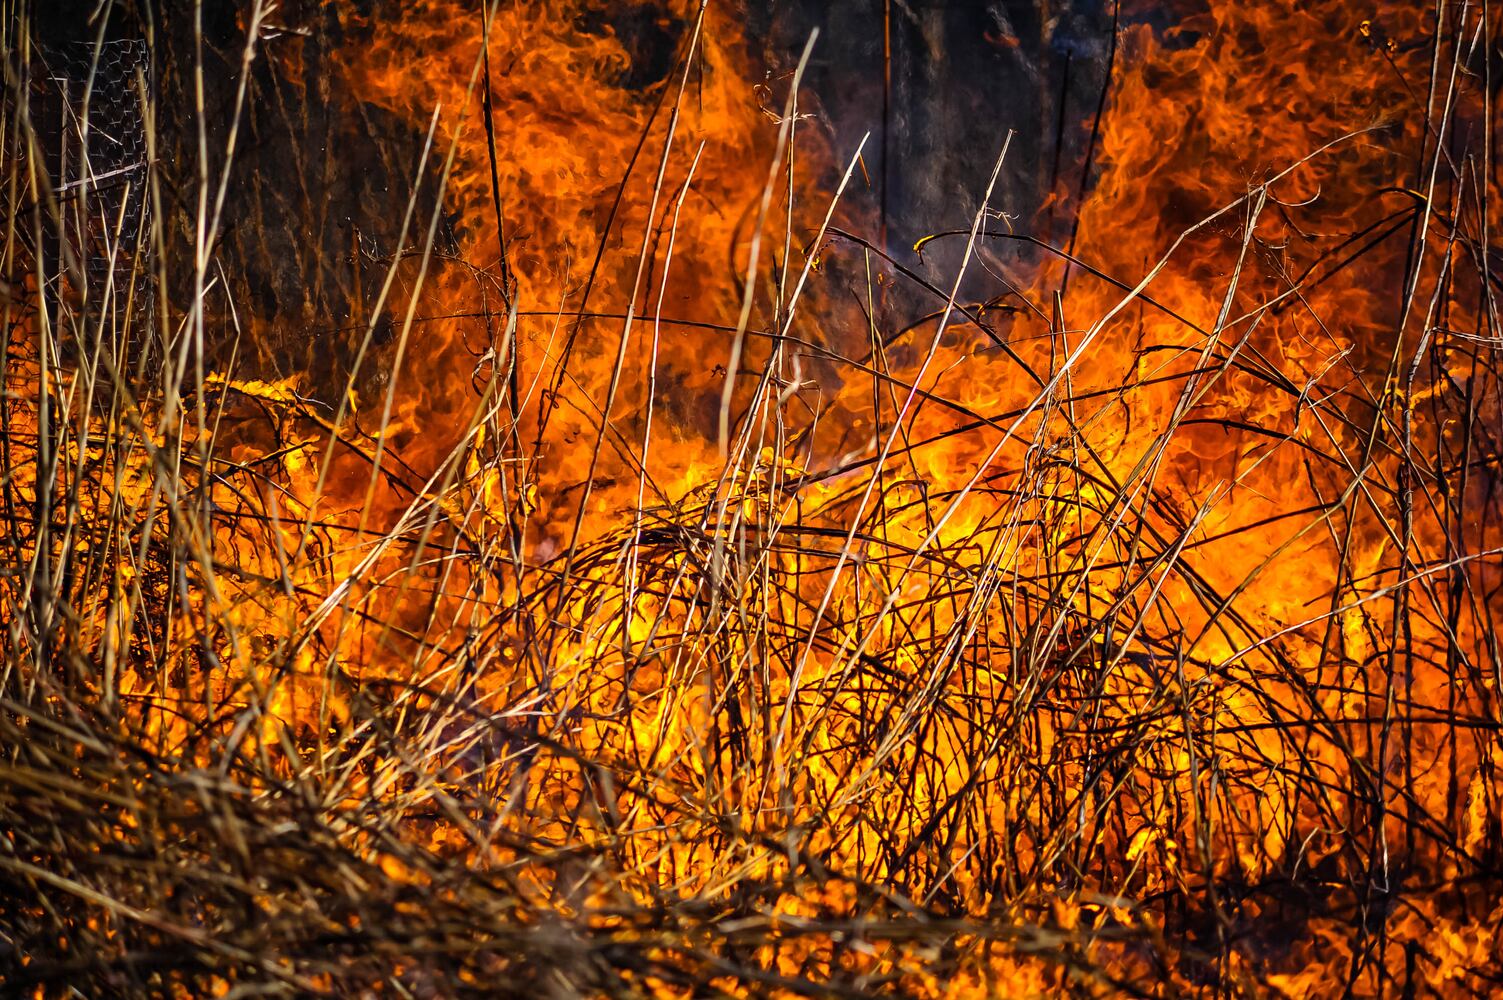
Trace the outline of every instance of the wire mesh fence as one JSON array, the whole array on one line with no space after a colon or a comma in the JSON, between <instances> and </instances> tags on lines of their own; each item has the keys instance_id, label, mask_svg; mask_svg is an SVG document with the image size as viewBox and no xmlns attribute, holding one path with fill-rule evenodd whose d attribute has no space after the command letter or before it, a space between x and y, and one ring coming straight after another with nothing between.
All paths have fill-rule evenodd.
<instances>
[{"instance_id":1,"label":"wire mesh fence","mask_svg":"<svg viewBox=\"0 0 1503 1000\"><path fill-rule=\"evenodd\" d=\"M131 339L130 331L149 306L150 253L146 183L149 148L145 110L153 76L146 40L137 37L85 42L55 42L41 47L32 75L31 110L40 157L57 202L42 213L39 269L49 314L56 318L56 306L62 296L73 295L84 314L104 323L100 329L117 341Z\"/></svg>"}]
</instances>

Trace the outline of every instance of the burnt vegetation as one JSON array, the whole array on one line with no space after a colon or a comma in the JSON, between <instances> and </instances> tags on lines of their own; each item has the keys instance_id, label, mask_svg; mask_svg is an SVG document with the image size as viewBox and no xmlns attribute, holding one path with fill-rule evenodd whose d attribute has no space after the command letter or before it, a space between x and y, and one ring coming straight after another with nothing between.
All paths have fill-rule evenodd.
<instances>
[{"instance_id":1,"label":"burnt vegetation","mask_svg":"<svg viewBox=\"0 0 1503 1000\"><path fill-rule=\"evenodd\" d=\"M1 0L0 289L7 375L0 403L0 990L13 996L256 996L1476 995L1503 988L1499 448L1497 10L1488 2L1351 10L1349 3L978 5L975 25L920 5L874 3L846 63L820 54L854 28L849 12L649 2L43 5ZM923 60L970 31L985 44L974 63L1052 95L1016 119L983 87L954 98L965 144L927 174L915 104L948 100Z\"/></svg>"}]
</instances>

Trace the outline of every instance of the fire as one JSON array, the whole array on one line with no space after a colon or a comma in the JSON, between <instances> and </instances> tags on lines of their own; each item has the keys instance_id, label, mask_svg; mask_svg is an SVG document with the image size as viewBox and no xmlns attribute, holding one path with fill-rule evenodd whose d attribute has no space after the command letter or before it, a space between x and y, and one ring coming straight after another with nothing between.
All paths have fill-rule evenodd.
<instances>
[{"instance_id":1,"label":"fire","mask_svg":"<svg viewBox=\"0 0 1503 1000\"><path fill-rule=\"evenodd\" d=\"M963 245L967 272L926 290L906 277L907 255L864 238L862 154L836 146L794 75L761 81L729 6L568 0L488 7L423 0L370 14L338 7L351 92L427 137L380 311L352 334L334 386L225 371L101 410L75 404L88 373L57 365L38 330L11 362L12 436L39 468L45 400L63 400L74 482L110 481L68 508L69 525L113 525L71 602L56 642L23 643L54 698L67 687L40 666L61 649L92 671L76 684L169 773L232 775L259 809L292 795L341 861L350 884L390 886L393 922L446 913L443 933L484 936L455 966L460 982L513 972L507 934L557 925L600 948L558 988L689 996L706 983L734 995L841 987L937 996L1120 988L1373 995L1420 988L1462 996L1489 982L1503 910L1486 890L1499 853L1496 424L1489 14L1469 7L1360 12L1343 3L1214 3L1173 19L1125 8L1088 191L1062 187L1049 202L1079 217L1068 247L1028 244L1026 214L998 187L969 230L937 234L916 249ZM305 991L383 981L331 962L290 969ZM46 506L45 476L12 476L27 504ZM430 965L393 945L392 982ZM34 554L65 551L40 522L24 542ZM8 584L7 624L38 613ZM265 890L256 906L294 909L293 892ZM354 912L324 920L331 936L367 920Z\"/></svg>"}]
</instances>

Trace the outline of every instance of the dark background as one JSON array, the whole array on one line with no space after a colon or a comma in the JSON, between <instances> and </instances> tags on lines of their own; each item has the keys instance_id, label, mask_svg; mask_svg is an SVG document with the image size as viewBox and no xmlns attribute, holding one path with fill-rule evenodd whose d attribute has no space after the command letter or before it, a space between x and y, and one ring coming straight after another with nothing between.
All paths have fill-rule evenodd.
<instances>
[{"instance_id":1,"label":"dark background","mask_svg":"<svg viewBox=\"0 0 1503 1000\"><path fill-rule=\"evenodd\" d=\"M748 47L770 78L787 79L812 29L821 32L802 91L838 158L848 157L865 131L872 131L865 163L872 185L853 193L894 257L941 283L959 261L960 241L941 242L919 259L911 250L916 239L941 229L968 229L1008 130L1016 132L994 202L1020 227L1055 245L1067 246L1111 58L1114 0L754 0L744 8ZM230 289L266 326L242 350L242 359L268 376L300 371L321 382L341 367L349 331L363 326L377 276L394 250L406 180L423 138L412 125L358 99L337 70L336 53L358 37L360 19L342 19L336 5L290 0L277 11L277 21L300 31L301 78L292 79L275 55L256 61L220 248ZM166 198L178 210L167 226L169 238L189 239L197 144L193 65L193 7L190 0L116 3L105 37L151 36ZM202 5L207 121L220 128L231 119L242 40L239 3L209 0ZM580 24L580 31L612 31L633 54L633 75L642 86L661 86L678 41L640 7ZM94 37L94 0L48 0L33 5L34 29L43 49ZM356 0L342 9L378 17L381 0ZM213 135L210 150L223 149L223 135ZM378 318L378 340L388 326Z\"/></svg>"}]
</instances>

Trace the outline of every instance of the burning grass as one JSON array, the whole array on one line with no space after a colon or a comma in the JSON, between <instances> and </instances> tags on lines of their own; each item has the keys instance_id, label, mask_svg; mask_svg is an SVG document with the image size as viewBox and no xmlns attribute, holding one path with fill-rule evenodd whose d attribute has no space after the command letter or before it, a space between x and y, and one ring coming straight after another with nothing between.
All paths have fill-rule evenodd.
<instances>
[{"instance_id":1,"label":"burning grass","mask_svg":"<svg viewBox=\"0 0 1503 1000\"><path fill-rule=\"evenodd\" d=\"M646 87L610 35L579 32L580 3L469 16L433 1L388 12L345 56L365 101L419 124L425 137L392 253L376 258L375 295L327 386L278 375L263 359L278 336L217 262L246 92L207 161L149 162L139 240L95 179L73 187L52 174L32 108L24 15L7 22L4 470L6 642L0 705L0 978L16 994L580 995L1468 994L1498 987L1499 719L1498 331L1493 299L1492 9L1445 6L1347 25L1340 5L1215 6L1169 33L1125 26L1106 115L1090 125L1097 175L1065 248L1014 229L997 176L964 230L934 237L961 261L942 284L861 236L860 161L825 158L790 85L769 114L757 106L729 11L678 10L675 69ZM241 22L245 74L278 32L258 2ZM1267 40L1294 25L1311 40L1286 54Z\"/></svg>"}]
</instances>

